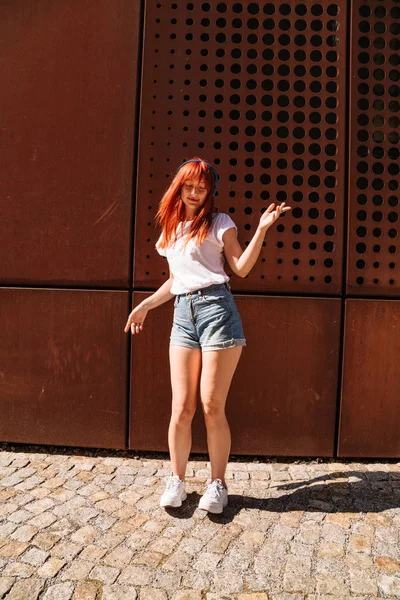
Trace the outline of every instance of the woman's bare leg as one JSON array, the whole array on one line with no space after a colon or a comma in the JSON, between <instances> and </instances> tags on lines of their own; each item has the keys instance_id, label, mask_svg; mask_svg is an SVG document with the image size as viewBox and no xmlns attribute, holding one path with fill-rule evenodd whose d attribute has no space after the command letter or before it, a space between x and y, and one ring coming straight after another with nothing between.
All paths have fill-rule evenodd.
<instances>
[{"instance_id":1,"label":"woman's bare leg","mask_svg":"<svg viewBox=\"0 0 400 600\"><path fill-rule=\"evenodd\" d=\"M182 480L184 479L192 442L191 425L195 413L202 358L200 349L193 349L177 346L170 346L170 365L172 396L172 411L168 434L168 440L173 474L179 476Z\"/></svg>"},{"instance_id":2,"label":"woman's bare leg","mask_svg":"<svg viewBox=\"0 0 400 600\"><path fill-rule=\"evenodd\" d=\"M205 351L202 356L202 368L200 386L200 394L207 430L207 440L212 472L211 481L218 477L225 485L225 473L229 457L231 442L230 428L225 415L225 405L231 382L242 352L242 346L216 351Z\"/></svg>"}]
</instances>

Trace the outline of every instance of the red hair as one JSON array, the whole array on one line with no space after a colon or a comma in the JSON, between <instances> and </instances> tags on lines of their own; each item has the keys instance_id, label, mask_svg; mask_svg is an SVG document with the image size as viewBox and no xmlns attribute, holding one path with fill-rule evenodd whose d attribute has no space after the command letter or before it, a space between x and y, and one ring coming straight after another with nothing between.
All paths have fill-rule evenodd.
<instances>
[{"instance_id":1,"label":"red hair","mask_svg":"<svg viewBox=\"0 0 400 600\"><path fill-rule=\"evenodd\" d=\"M199 211L194 217L188 235L187 242L194 238L197 244L201 244L205 239L211 226L214 209L214 187L216 182L214 174L210 166L204 161L195 156L192 160L201 161L199 162L189 162L181 167L175 175L170 185L162 198L155 218L157 223L161 226L162 236L158 246L164 248L176 242L178 224L185 220L185 206L180 197L180 192L183 185L187 180L193 180L197 183L204 180L208 188L208 192L205 203L201 207Z\"/></svg>"}]
</instances>

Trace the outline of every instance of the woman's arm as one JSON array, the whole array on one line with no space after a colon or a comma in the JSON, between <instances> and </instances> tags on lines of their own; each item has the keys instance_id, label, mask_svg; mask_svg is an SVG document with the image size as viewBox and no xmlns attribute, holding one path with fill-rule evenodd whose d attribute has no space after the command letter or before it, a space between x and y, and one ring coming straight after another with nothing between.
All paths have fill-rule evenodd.
<instances>
[{"instance_id":1,"label":"woman's arm","mask_svg":"<svg viewBox=\"0 0 400 600\"><path fill-rule=\"evenodd\" d=\"M246 277L255 264L259 256L266 233L269 228L279 217L282 213L291 209L291 207L286 207L284 202L274 210L275 204L271 204L261 217L256 231L247 248L243 251L238 241L235 229L232 227L223 233L224 252L226 259L230 267L235 274L241 277Z\"/></svg>"},{"instance_id":2,"label":"woman's arm","mask_svg":"<svg viewBox=\"0 0 400 600\"><path fill-rule=\"evenodd\" d=\"M144 300L137 306L133 309L129 316L126 324L124 330L127 333L131 329L132 335L136 334L143 330L143 324L149 310L153 309L170 300L174 295L170 291L173 281L173 276L170 271L170 278L153 294Z\"/></svg>"},{"instance_id":3,"label":"woman's arm","mask_svg":"<svg viewBox=\"0 0 400 600\"><path fill-rule=\"evenodd\" d=\"M140 305L147 310L151 310L172 299L175 295L170 292L171 287L173 282L173 276L170 272L170 278L153 294L149 297L142 301Z\"/></svg>"}]
</instances>

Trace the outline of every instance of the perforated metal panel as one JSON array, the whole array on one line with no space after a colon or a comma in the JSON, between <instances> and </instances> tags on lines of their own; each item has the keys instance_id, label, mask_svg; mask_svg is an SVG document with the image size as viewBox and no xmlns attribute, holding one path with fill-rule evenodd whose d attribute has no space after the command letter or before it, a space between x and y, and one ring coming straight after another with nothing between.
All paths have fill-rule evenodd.
<instances>
[{"instance_id":1,"label":"perforated metal panel","mask_svg":"<svg viewBox=\"0 0 400 600\"><path fill-rule=\"evenodd\" d=\"M398 295L400 287L399 268L397 257L399 228L398 222L399 210L399 171L400 77L400 4L398 0L369 1L355 0L352 7L351 116L350 130L351 138L351 163L348 273L347 292L361 295L373 293L385 296Z\"/></svg>"},{"instance_id":2,"label":"perforated metal panel","mask_svg":"<svg viewBox=\"0 0 400 600\"><path fill-rule=\"evenodd\" d=\"M237 224L242 245L248 244L256 229L261 212L272 202L286 202L293 208L268 233L259 261L246 279L232 278L232 285L235 290L339 293L341 289L345 141L345 94L346 8L344 0L335 3L317 2L215 2L146 3L135 247L135 288L152 288L162 284L167 274L167 264L154 250L157 233L154 228L154 217L158 203L177 167L185 159L197 154L215 164L222 178L216 205L220 211L229 213Z\"/></svg>"}]
</instances>

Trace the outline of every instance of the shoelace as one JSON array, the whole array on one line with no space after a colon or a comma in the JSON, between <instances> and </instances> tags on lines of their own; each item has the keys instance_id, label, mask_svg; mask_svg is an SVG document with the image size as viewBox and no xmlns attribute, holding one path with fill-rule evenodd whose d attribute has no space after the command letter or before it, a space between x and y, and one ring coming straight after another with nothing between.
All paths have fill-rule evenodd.
<instances>
[{"instance_id":1,"label":"shoelace","mask_svg":"<svg viewBox=\"0 0 400 600\"><path fill-rule=\"evenodd\" d=\"M173 490L178 489L178 488L180 484L180 480L177 478L175 478L171 477L167 482L167 490Z\"/></svg>"},{"instance_id":2,"label":"shoelace","mask_svg":"<svg viewBox=\"0 0 400 600\"><path fill-rule=\"evenodd\" d=\"M214 498L214 499L219 500L221 494L224 489L223 484L218 481L214 481L214 482L208 485L207 494Z\"/></svg>"}]
</instances>

